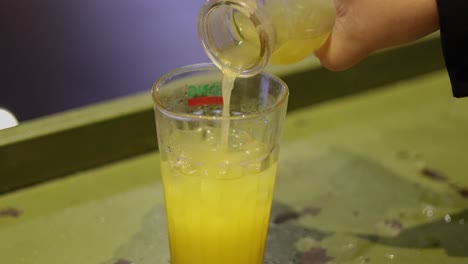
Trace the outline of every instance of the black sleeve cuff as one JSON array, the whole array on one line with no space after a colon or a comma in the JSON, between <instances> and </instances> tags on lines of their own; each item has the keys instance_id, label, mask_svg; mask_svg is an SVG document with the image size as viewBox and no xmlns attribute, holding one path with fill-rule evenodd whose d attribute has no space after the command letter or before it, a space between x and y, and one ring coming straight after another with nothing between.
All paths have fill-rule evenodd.
<instances>
[{"instance_id":1,"label":"black sleeve cuff","mask_svg":"<svg viewBox=\"0 0 468 264\"><path fill-rule=\"evenodd\" d=\"M441 42L446 66L450 79L454 97L464 97L468 96L468 0L437 0L441 38Z\"/></svg>"}]
</instances>

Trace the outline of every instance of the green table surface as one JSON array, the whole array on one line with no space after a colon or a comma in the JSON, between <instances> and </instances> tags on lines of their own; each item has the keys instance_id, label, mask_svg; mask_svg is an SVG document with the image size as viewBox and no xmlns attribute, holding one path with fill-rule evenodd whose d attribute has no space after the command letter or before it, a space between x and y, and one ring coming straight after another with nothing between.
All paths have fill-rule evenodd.
<instances>
[{"instance_id":1,"label":"green table surface","mask_svg":"<svg viewBox=\"0 0 468 264\"><path fill-rule=\"evenodd\" d=\"M449 82L445 71L438 71L374 90L321 103L289 113L286 121L265 260L268 264L367 263L468 263L468 100L451 98ZM169 263L169 252L166 232L158 153L152 152L0 196L0 263L31 264L135 263L142 264Z\"/></svg>"}]
</instances>

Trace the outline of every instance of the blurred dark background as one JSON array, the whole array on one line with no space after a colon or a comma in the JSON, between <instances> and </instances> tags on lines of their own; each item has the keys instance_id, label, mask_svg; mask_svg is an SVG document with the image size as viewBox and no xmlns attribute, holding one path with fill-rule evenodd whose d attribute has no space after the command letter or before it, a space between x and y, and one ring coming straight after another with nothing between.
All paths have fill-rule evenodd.
<instances>
[{"instance_id":1,"label":"blurred dark background","mask_svg":"<svg viewBox=\"0 0 468 264\"><path fill-rule=\"evenodd\" d=\"M56 0L2 0L0 4L0 108L7 108L21 121L35 118L101 101L140 92L149 91L154 81L161 75L175 68L189 64L208 61L199 43L197 32L197 21L198 11L205 0L76 0L72 1Z\"/></svg>"}]
</instances>

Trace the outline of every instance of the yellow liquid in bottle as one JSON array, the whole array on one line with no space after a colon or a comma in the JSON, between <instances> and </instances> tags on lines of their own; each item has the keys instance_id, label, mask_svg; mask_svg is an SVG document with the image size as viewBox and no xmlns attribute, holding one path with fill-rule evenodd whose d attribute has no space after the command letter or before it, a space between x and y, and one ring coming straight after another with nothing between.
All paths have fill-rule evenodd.
<instances>
[{"instance_id":1,"label":"yellow liquid in bottle","mask_svg":"<svg viewBox=\"0 0 468 264\"><path fill-rule=\"evenodd\" d=\"M277 22L272 26L275 30L275 41L273 49L268 62L272 64L289 64L301 61L312 54L317 50L325 43L329 36L333 27L336 15L335 7L332 1L328 0L296 0L291 2L296 6L289 14L283 10L289 8L279 4L268 6L268 12L272 21ZM234 33L234 37L241 40L235 44L224 48L215 55L220 59L222 70L233 75L238 74L242 69L246 69L255 64L260 56L260 42L258 30L246 15L238 12L234 14L234 18L231 22L231 26L236 29ZM285 19L285 14L289 15Z\"/></svg>"},{"instance_id":2,"label":"yellow liquid in bottle","mask_svg":"<svg viewBox=\"0 0 468 264\"><path fill-rule=\"evenodd\" d=\"M290 40L286 42L277 49L272 55L270 59L270 64L289 64L297 62L303 60L321 47L329 37L330 31L323 34L310 39L296 39Z\"/></svg>"},{"instance_id":3,"label":"yellow liquid in bottle","mask_svg":"<svg viewBox=\"0 0 468 264\"><path fill-rule=\"evenodd\" d=\"M336 10L333 1L327 0L294 0L292 2L295 6L284 22L276 25L276 30L277 34L276 39L277 46L271 56L269 62L272 64L289 64L298 62L313 54L317 50L325 43L329 36L333 27L336 16ZM286 7L275 5L268 10L274 19L280 19L285 14L281 9Z\"/></svg>"}]
</instances>

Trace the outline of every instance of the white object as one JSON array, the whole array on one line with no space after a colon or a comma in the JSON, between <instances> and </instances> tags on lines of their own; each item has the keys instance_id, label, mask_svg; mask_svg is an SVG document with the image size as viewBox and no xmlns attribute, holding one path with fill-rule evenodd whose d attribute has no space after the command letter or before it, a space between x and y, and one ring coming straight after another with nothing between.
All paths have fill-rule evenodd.
<instances>
[{"instance_id":1,"label":"white object","mask_svg":"<svg viewBox=\"0 0 468 264\"><path fill-rule=\"evenodd\" d=\"M12 113L5 109L0 108L0 130L3 129L9 128L18 125L18 122L14 115Z\"/></svg>"}]
</instances>

